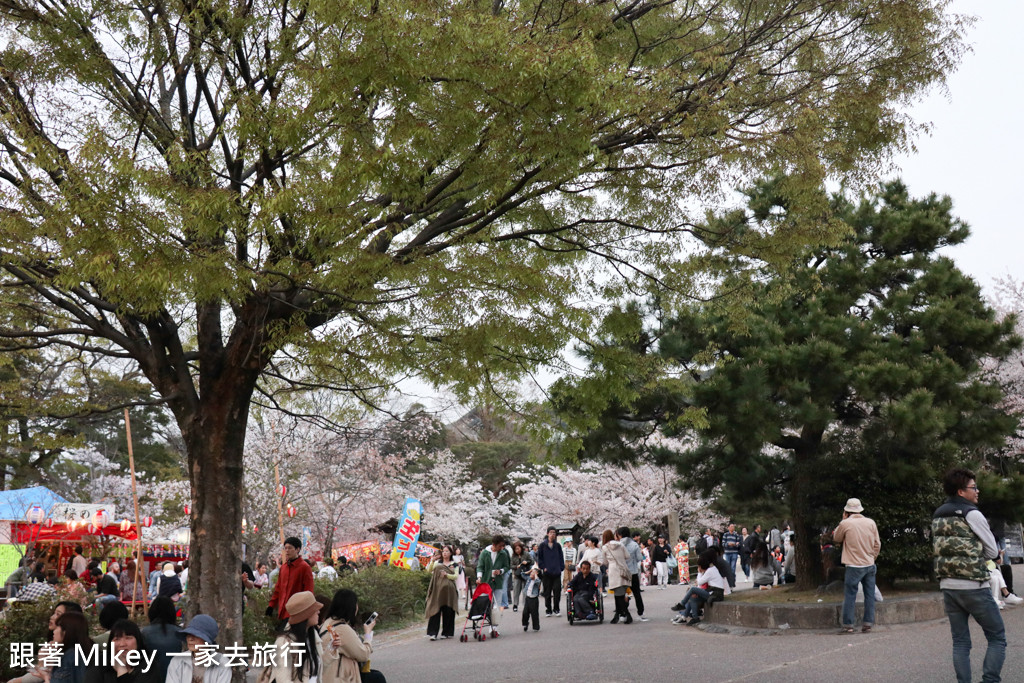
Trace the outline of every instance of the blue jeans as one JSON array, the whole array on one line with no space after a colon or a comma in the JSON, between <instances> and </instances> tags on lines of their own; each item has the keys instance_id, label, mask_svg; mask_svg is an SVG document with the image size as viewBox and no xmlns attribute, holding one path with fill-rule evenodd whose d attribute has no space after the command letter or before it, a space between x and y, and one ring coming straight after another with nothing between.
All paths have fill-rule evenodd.
<instances>
[{"instance_id":1,"label":"blue jeans","mask_svg":"<svg viewBox=\"0 0 1024 683\"><path fill-rule=\"evenodd\" d=\"M509 608L509 598L510 586L512 574L510 572L505 574L505 579L503 587L502 596L501 607L505 608Z\"/></svg>"},{"instance_id":2,"label":"blue jeans","mask_svg":"<svg viewBox=\"0 0 1024 683\"><path fill-rule=\"evenodd\" d=\"M971 589L973 590L943 590L945 612L949 619L953 643L953 663L958 683L971 683L971 665L970 660L971 640L967 618L972 615L982 629L989 643L983 663L983 683L993 683L1001 680L1001 671L1005 657L1006 641L1003 620L990 588Z\"/></svg>"},{"instance_id":3,"label":"blue jeans","mask_svg":"<svg viewBox=\"0 0 1024 683\"><path fill-rule=\"evenodd\" d=\"M866 567L846 567L845 574L845 586L842 616L843 627L852 627L855 621L855 602L859 584L863 586L864 606L863 625L867 626L875 624L875 603L876 565Z\"/></svg>"},{"instance_id":4,"label":"blue jeans","mask_svg":"<svg viewBox=\"0 0 1024 683\"><path fill-rule=\"evenodd\" d=\"M732 571L733 579L730 583L730 588L735 588L735 583L736 567L739 556L739 552L727 551L724 555L724 559Z\"/></svg>"},{"instance_id":5,"label":"blue jeans","mask_svg":"<svg viewBox=\"0 0 1024 683\"><path fill-rule=\"evenodd\" d=\"M495 608L500 607L507 607L507 591L505 587L504 580L500 586L496 588L492 587L492 603Z\"/></svg>"},{"instance_id":6,"label":"blue jeans","mask_svg":"<svg viewBox=\"0 0 1024 683\"><path fill-rule=\"evenodd\" d=\"M697 618L699 615L700 608L710 599L710 593L706 590L696 586L691 586L688 590L682 602L683 609L682 613L684 617Z\"/></svg>"}]
</instances>

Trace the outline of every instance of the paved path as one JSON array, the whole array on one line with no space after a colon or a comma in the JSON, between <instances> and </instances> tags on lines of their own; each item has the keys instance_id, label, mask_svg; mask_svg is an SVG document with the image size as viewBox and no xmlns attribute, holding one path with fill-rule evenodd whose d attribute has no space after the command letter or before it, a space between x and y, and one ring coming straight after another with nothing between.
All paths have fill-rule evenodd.
<instances>
[{"instance_id":1,"label":"paved path","mask_svg":"<svg viewBox=\"0 0 1024 683\"><path fill-rule=\"evenodd\" d=\"M424 629L381 639L373 655L372 665L383 672L390 683L452 683L456 681L505 682L522 681L605 683L615 681L653 682L687 680L704 683L741 681L753 683L888 682L925 683L955 681L951 661L951 640L947 621L876 628L872 633L841 636L831 632L790 632L783 635L748 635L716 634L669 623L673 614L668 608L684 594L681 587L671 586L666 591L644 590L650 622L629 625L593 624L568 625L564 617L544 618L542 604L541 631L523 633L519 615L506 611L500 638L484 642L428 641ZM1024 605L1004 609L1008 645L1003 681L1024 681ZM985 637L972 620L972 661L975 680L980 680ZM1016 565L1014 574L1016 590L1024 592L1024 567ZM460 632L465 614L458 615L456 635Z\"/></svg>"}]
</instances>

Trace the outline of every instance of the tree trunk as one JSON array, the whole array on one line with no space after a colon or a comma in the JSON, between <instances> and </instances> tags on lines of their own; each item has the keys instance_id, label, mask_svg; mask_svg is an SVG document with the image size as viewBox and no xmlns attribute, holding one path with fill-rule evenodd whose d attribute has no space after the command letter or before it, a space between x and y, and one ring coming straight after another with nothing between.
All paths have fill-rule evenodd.
<instances>
[{"instance_id":1,"label":"tree trunk","mask_svg":"<svg viewBox=\"0 0 1024 683\"><path fill-rule=\"evenodd\" d=\"M242 596L239 576L241 569L243 457L250 400L255 384L255 372L225 372L201 398L197 411L182 429L187 451L192 498L188 594L188 617L200 612L214 616L220 627L219 644L242 643Z\"/></svg>"},{"instance_id":2,"label":"tree trunk","mask_svg":"<svg viewBox=\"0 0 1024 683\"><path fill-rule=\"evenodd\" d=\"M815 484L816 477L812 467L813 455L796 448L794 452L795 467L790 489L791 515L795 540L794 544L796 584L797 590L814 590L824 582L824 571L821 559L819 530L812 525L808 519L809 504L809 494Z\"/></svg>"}]
</instances>

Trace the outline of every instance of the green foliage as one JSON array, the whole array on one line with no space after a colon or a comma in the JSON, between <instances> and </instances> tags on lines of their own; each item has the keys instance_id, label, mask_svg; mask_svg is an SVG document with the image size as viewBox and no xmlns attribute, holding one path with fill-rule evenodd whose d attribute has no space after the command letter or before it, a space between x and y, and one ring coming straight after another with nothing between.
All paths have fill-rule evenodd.
<instances>
[{"instance_id":1,"label":"green foliage","mask_svg":"<svg viewBox=\"0 0 1024 683\"><path fill-rule=\"evenodd\" d=\"M363 618L376 611L378 615L378 630L387 630L402 627L408 620L422 616L430 577L429 572L404 570L386 566L373 566L360 569L357 573L344 573L335 581L315 580L314 593L332 598L336 591L343 588L353 590L358 597L360 614ZM246 644L273 642L275 622L263 615L270 597L270 590L249 590L245 614L243 618L243 637Z\"/></svg>"},{"instance_id":2,"label":"green foliage","mask_svg":"<svg viewBox=\"0 0 1024 683\"><path fill-rule=\"evenodd\" d=\"M11 669L8 643L32 643L37 647L47 641L48 629L48 621L58 600L57 596L50 599L42 599L27 603L17 602L11 604L6 610L4 619L0 619L0 643L4 643L4 652L0 659L0 678L7 680L23 675L26 671Z\"/></svg>"},{"instance_id":3,"label":"green foliage","mask_svg":"<svg viewBox=\"0 0 1024 683\"><path fill-rule=\"evenodd\" d=\"M899 578L927 572L924 528L940 498L936 483L949 465L998 448L1017 420L1000 409L1001 389L978 374L983 357L1004 357L1020 345L1012 317L998 320L975 284L938 251L966 240L968 227L953 216L949 197L911 198L902 184L893 182L855 204L839 194L828 199L831 217L845 225L846 237L811 248L785 267L755 262L732 248L721 248L722 277L717 299L681 308L658 328L658 345L638 349L619 339L618 347L649 363L627 376L638 386L656 386L624 404L608 401L601 420L621 434L636 433L634 406L642 408L642 428L676 433L687 410L699 409L705 421L695 429L698 440L688 449L657 447L656 456L674 462L707 492L724 485L734 500L776 495L788 503L798 538L798 556L813 570L806 557L820 528L835 525L846 497L859 497L883 518L879 525L890 544L879 560L883 575ZM751 190L745 230L767 230L764 222L784 222L794 206L776 193L778 182L765 182ZM612 458L629 456L597 431L581 439L593 454ZM642 369L658 362L661 376L684 377L668 400L660 396L665 380L650 382ZM743 306L728 305L729 291L747 289L754 303ZM563 415L579 403L569 386L561 390ZM597 363L593 383L608 374L607 366Z\"/></svg>"},{"instance_id":4,"label":"green foliage","mask_svg":"<svg viewBox=\"0 0 1024 683\"><path fill-rule=\"evenodd\" d=\"M29 292L32 326L0 331L29 345L58 346L117 359L141 371L172 412L183 437L194 498L193 532L211 551L193 546L200 604L224 622L237 623L240 604L226 589L233 572L215 553L240 554L243 438L252 396L273 407L308 389L331 389L373 408L406 372L465 397L556 358L570 339L586 339L604 300L650 287L655 270L692 245L692 222L680 207L716 197L726 179L784 168L793 171L785 194L797 198L826 178L864 172L894 147L905 146L915 127L896 105L942 81L963 53L962 20L932 1L876 2L616 3L401 0L224 3L44 2L0 3L0 133L6 153L0 161L0 293ZM805 215L752 244L778 262L807 242ZM697 290L707 261L667 267L658 282L685 294Z\"/></svg>"}]
</instances>

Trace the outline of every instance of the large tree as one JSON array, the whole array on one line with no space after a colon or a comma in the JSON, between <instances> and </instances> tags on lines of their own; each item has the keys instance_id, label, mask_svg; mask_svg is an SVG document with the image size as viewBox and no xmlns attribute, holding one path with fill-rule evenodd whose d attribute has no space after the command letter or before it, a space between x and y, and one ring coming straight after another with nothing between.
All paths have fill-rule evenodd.
<instances>
[{"instance_id":1,"label":"large tree","mask_svg":"<svg viewBox=\"0 0 1024 683\"><path fill-rule=\"evenodd\" d=\"M725 181L752 170L783 167L808 183L870 163L913 131L899 105L945 77L962 52L961 22L938 0L718 0L714 2L525 1L163 0L159 2L0 0L0 260L5 288L29 288L45 301L34 329L3 331L44 344L68 344L136 362L173 413L183 438L193 493L191 605L218 617L228 643L239 637L241 606L234 573L240 548L242 455L251 400L277 405L283 391L329 385L371 405L401 372L465 388L552 358L572 334L586 334L592 301L617 292L675 254L691 226L680 200L717 194Z\"/></svg>"},{"instance_id":2,"label":"large tree","mask_svg":"<svg viewBox=\"0 0 1024 683\"><path fill-rule=\"evenodd\" d=\"M980 287L939 251L965 241L968 227L953 215L949 197L911 198L903 185L893 181L857 203L834 194L831 215L847 226L848 234L835 245L813 248L784 270L757 267L746 254L724 251L720 298L682 308L644 337L655 341L637 347L638 333L617 346L648 362L631 366L660 368L631 376L632 395L622 390L606 405L581 443L587 451L617 459L645 450L677 465L690 481L709 491L722 486L736 499L775 498L786 502L796 535L798 585L815 588L823 577L818 543L823 528L836 525L847 497L860 497L883 532L882 572L889 579L929 572L931 550L927 534L929 515L942 494L938 484L945 467L995 451L1016 425L1016 418L999 408L1002 397L998 384L979 373L985 358L1005 358L1019 343L1012 316L999 319L981 296ZM790 206L777 195L778 181L763 183L750 192L749 210L712 220L718 234L734 233L732 243L743 244L769 221L785 221ZM644 448L637 435L640 427L675 432L693 426L702 441L691 449ZM562 414L574 413L580 397L599 395L590 384L603 382L618 366L609 366L583 385L556 389ZM754 301L744 307L728 306L728 292L748 288Z\"/></svg>"}]
</instances>

